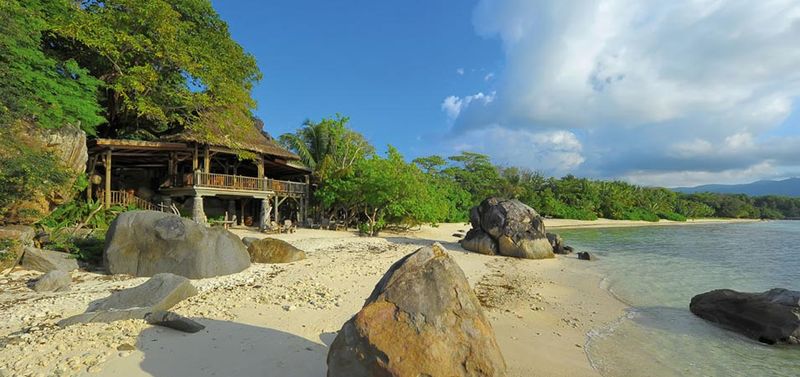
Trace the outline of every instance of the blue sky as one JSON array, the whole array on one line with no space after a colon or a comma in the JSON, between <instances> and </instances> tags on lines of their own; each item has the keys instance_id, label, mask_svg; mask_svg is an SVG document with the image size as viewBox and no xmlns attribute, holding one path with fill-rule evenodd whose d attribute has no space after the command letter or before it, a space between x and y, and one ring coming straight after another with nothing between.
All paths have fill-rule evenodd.
<instances>
[{"instance_id":1,"label":"blue sky","mask_svg":"<svg viewBox=\"0 0 800 377\"><path fill-rule=\"evenodd\" d=\"M295 130L306 118L319 119L338 112L351 117L351 127L366 135L381 151L388 143L397 146L410 158L435 151L435 145L424 145L431 134L444 134L448 127L447 115L441 111L442 100L448 96L486 86L485 76L502 65L502 50L498 41L485 39L475 34L470 18L475 2L418 0L406 1L214 1L214 6L229 25L233 37L256 57L264 77L253 93L259 104L257 115L264 120L268 131L275 135Z\"/></svg>"},{"instance_id":2,"label":"blue sky","mask_svg":"<svg viewBox=\"0 0 800 377\"><path fill-rule=\"evenodd\" d=\"M551 175L575 174L589 177L622 179L643 184L678 186L708 183L732 183L800 175L800 117L796 100L800 92L800 59L795 42L800 39L800 4L793 0L743 1L526 0L282 1L212 1L216 9L228 23L233 37L257 58L264 77L253 93L259 104L257 112L273 135L294 131L306 118L316 119L340 113L351 117L351 126L368 137L380 150L393 143L409 158L430 154L451 155L465 149L488 154L498 163L526 167Z\"/></svg>"}]
</instances>

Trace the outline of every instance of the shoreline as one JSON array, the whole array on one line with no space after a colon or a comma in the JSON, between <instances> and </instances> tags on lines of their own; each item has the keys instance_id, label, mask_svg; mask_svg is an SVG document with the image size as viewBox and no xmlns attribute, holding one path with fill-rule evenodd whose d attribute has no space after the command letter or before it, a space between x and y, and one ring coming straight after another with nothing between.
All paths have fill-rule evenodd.
<instances>
[{"instance_id":1,"label":"shoreline","mask_svg":"<svg viewBox=\"0 0 800 377\"><path fill-rule=\"evenodd\" d=\"M5 289L0 294L0 371L10 375L120 376L125 377L159 375L182 376L227 375L257 375L268 369L277 375L305 377L326 375L327 348L344 322L357 312L381 276L397 260L421 247L439 241L462 269L482 303L508 367L508 376L600 376L586 352L591 332L619 321L629 307L601 284L605 276L593 267L595 262L579 261L573 254L545 260L529 260L477 254L462 250L455 235L470 229L468 224L442 224L402 233L383 233L381 237L359 237L357 232L301 229L292 234L264 234L241 229L232 230L240 237L251 236L280 238L306 251L308 259L292 263L276 265L255 264L238 274L192 281L200 293L178 304L172 310L206 325L206 331L190 335L154 327L137 320L78 325L61 330L53 326L60 319L84 311L90 301L107 296L111 291L136 286L148 279L83 272L73 273L72 291L35 294L26 284L42 274L19 269L0 279ZM652 223L546 219L547 229L571 229L627 226L684 225L749 222L745 220L709 220L675 223Z\"/></svg>"}]
</instances>

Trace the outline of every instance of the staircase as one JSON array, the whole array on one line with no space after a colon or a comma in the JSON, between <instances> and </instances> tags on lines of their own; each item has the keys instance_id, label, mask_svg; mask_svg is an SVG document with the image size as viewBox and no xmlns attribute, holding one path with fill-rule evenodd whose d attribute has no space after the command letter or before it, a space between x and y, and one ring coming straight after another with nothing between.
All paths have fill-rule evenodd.
<instances>
[{"instance_id":1,"label":"staircase","mask_svg":"<svg viewBox=\"0 0 800 377\"><path fill-rule=\"evenodd\" d=\"M174 214L180 216L180 212L174 203L169 205L162 203L154 203L139 197L132 193L125 191L112 191L110 193L110 206L135 207L136 209L157 211ZM98 192L98 196L101 202L103 202L105 197L102 192Z\"/></svg>"}]
</instances>

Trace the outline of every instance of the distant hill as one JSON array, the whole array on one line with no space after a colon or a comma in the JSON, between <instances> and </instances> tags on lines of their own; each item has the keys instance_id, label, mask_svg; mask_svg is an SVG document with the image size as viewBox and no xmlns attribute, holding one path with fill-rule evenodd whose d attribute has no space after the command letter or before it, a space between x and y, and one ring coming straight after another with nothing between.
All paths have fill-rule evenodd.
<instances>
[{"instance_id":1,"label":"distant hill","mask_svg":"<svg viewBox=\"0 0 800 377\"><path fill-rule=\"evenodd\" d=\"M764 180L746 184L729 185L717 184L713 184L690 187L683 187L673 188L674 191L685 193L710 192L720 193L745 194L753 196L774 195L796 197L800 197L800 178L795 177L782 180Z\"/></svg>"}]
</instances>

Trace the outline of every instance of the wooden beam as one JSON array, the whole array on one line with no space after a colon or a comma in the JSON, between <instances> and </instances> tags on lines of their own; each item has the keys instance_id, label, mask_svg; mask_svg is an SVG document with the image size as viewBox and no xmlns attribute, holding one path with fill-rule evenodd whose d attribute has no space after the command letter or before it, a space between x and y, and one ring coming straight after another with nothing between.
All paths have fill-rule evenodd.
<instances>
[{"instance_id":1,"label":"wooden beam","mask_svg":"<svg viewBox=\"0 0 800 377\"><path fill-rule=\"evenodd\" d=\"M256 164L257 170L257 178L262 179L264 178L265 173L263 160L261 159L256 159L254 163Z\"/></svg>"},{"instance_id":2,"label":"wooden beam","mask_svg":"<svg viewBox=\"0 0 800 377\"><path fill-rule=\"evenodd\" d=\"M210 173L211 163L209 146L205 144L204 153L204 163L203 168L205 173Z\"/></svg>"},{"instance_id":3,"label":"wooden beam","mask_svg":"<svg viewBox=\"0 0 800 377\"><path fill-rule=\"evenodd\" d=\"M106 209L110 208L111 202L111 187L112 165L112 150L108 149L106 152L105 161L105 184L104 201L104 205Z\"/></svg>"},{"instance_id":4,"label":"wooden beam","mask_svg":"<svg viewBox=\"0 0 800 377\"><path fill-rule=\"evenodd\" d=\"M198 147L196 143L195 142L194 146L192 158L193 158L192 165L192 172L194 172L198 170Z\"/></svg>"}]
</instances>

